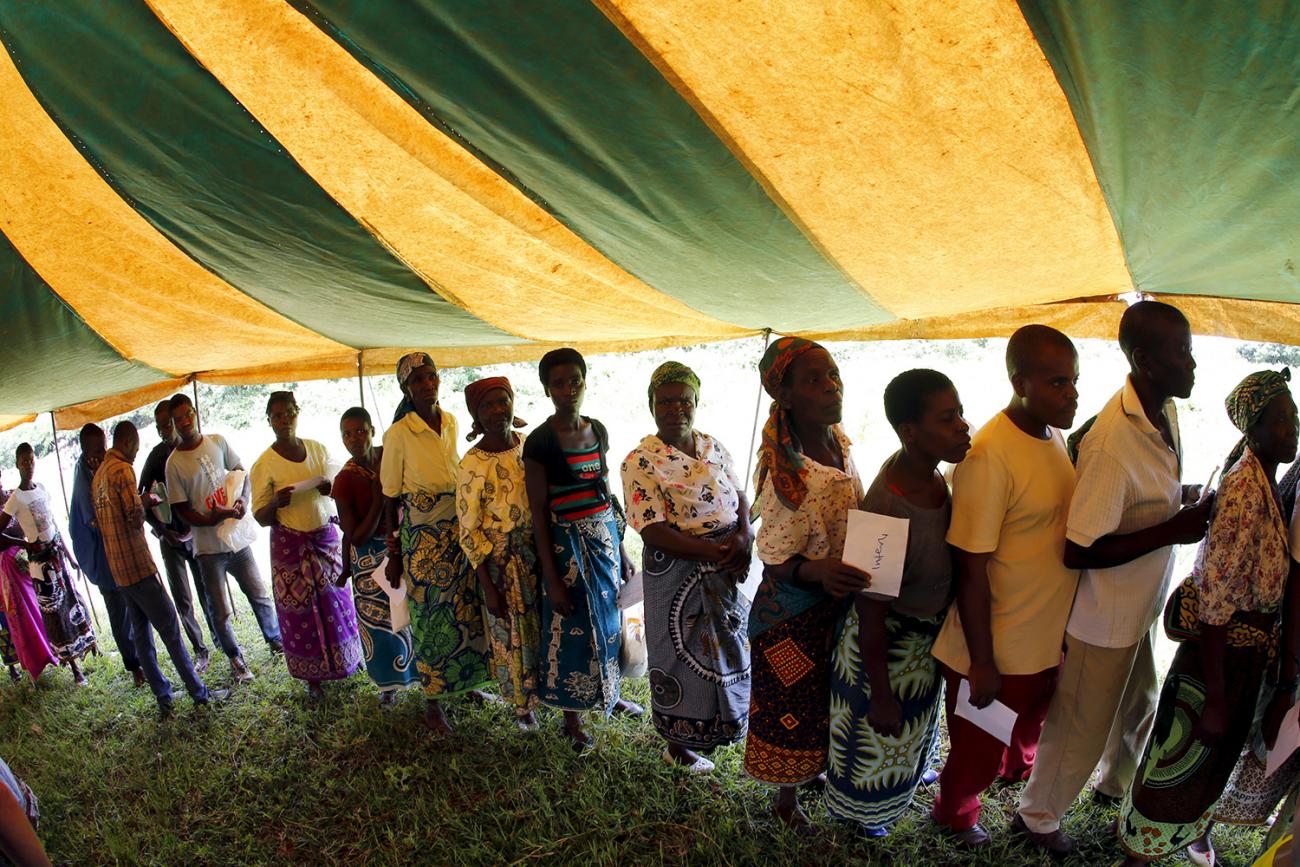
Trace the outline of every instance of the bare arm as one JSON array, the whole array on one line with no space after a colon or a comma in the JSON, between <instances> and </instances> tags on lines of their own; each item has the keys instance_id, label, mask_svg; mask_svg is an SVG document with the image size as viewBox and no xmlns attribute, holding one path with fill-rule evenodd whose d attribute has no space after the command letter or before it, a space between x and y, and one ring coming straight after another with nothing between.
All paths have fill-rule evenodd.
<instances>
[{"instance_id":1,"label":"bare arm","mask_svg":"<svg viewBox=\"0 0 1300 867\"><path fill-rule=\"evenodd\" d=\"M859 617L859 651L863 668L866 674L871 693L871 698L868 720L874 729L883 735L896 737L901 734L901 706L893 694L889 679L887 664L888 645L885 622L889 606L889 601L876 600L860 594L854 604Z\"/></svg>"},{"instance_id":2,"label":"bare arm","mask_svg":"<svg viewBox=\"0 0 1300 867\"><path fill-rule=\"evenodd\" d=\"M1183 508L1168 520L1152 527L1126 534L1113 534L1102 537L1086 548L1067 539L1064 555L1064 564L1071 569L1109 568L1130 562L1152 551L1175 544L1193 544L1205 537L1214 496L1208 496L1197 504Z\"/></svg>"},{"instance_id":3,"label":"bare arm","mask_svg":"<svg viewBox=\"0 0 1300 867\"><path fill-rule=\"evenodd\" d=\"M7 786L0 786L0 853L19 867L47 867L51 864L35 832L27 818L25 809Z\"/></svg>"},{"instance_id":4,"label":"bare arm","mask_svg":"<svg viewBox=\"0 0 1300 867\"><path fill-rule=\"evenodd\" d=\"M188 503L176 503L171 507L192 527L205 527L214 526L231 517L237 517L235 510L218 506L214 507L211 512L206 515L199 513Z\"/></svg>"},{"instance_id":5,"label":"bare arm","mask_svg":"<svg viewBox=\"0 0 1300 867\"><path fill-rule=\"evenodd\" d=\"M957 555L958 575L958 589L956 601L971 661L969 676L971 687L971 703L977 707L985 707L994 700L1000 690L1001 678L995 663L991 630L991 595L987 571L991 553L973 553L959 550Z\"/></svg>"},{"instance_id":6,"label":"bare arm","mask_svg":"<svg viewBox=\"0 0 1300 867\"><path fill-rule=\"evenodd\" d=\"M668 523L661 521L642 528L640 535L645 543L665 552L674 557L705 562L718 562L724 557L720 545L673 528Z\"/></svg>"}]
</instances>

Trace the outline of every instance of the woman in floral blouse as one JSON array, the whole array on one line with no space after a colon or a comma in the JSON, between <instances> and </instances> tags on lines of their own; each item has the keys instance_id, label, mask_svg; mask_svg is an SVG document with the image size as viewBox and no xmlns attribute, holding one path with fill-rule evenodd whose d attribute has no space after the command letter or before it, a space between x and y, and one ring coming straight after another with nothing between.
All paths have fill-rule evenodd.
<instances>
[{"instance_id":1,"label":"woman in floral blouse","mask_svg":"<svg viewBox=\"0 0 1300 867\"><path fill-rule=\"evenodd\" d=\"M662 759L695 772L711 772L713 763L693 752L735 742L746 734L748 717L750 666L747 634L748 604L737 588L747 576L753 537L748 518L748 505L728 452L718 441L692 428L700 390L699 378L686 366L670 360L652 374L648 398L658 432L643 439L620 466L629 523L642 537L648 655L654 726L668 743Z\"/></svg>"},{"instance_id":2,"label":"woman in floral blouse","mask_svg":"<svg viewBox=\"0 0 1300 867\"><path fill-rule=\"evenodd\" d=\"M525 424L514 415L514 392L507 377L491 377L475 381L465 388L465 399L474 424L468 438L479 440L460 461L456 501L460 546L476 573L483 598L493 673L499 685L502 698L513 705L518 728L527 732L537 728L533 710L538 701L538 653L540 645L538 594L538 570L522 453L523 439L514 429Z\"/></svg>"},{"instance_id":3,"label":"woman in floral blouse","mask_svg":"<svg viewBox=\"0 0 1300 867\"><path fill-rule=\"evenodd\" d=\"M1153 731L1135 781L1122 807L1118 831L1130 864L1140 864L1178 852L1204 834L1252 727L1257 694L1267 678L1277 693L1265 715L1264 737L1272 745L1282 718L1293 702L1298 667L1292 648L1293 616L1287 614L1283 641L1278 634L1283 626L1281 609L1291 567L1288 536L1275 481L1278 464L1294 460L1297 448L1297 410L1287 385L1289 370L1253 372L1235 388L1226 401L1227 413L1244 436L1229 458L1207 535L1198 552L1191 577L1171 601L1165 620L1172 637L1182 638L1162 691Z\"/></svg>"}]
</instances>

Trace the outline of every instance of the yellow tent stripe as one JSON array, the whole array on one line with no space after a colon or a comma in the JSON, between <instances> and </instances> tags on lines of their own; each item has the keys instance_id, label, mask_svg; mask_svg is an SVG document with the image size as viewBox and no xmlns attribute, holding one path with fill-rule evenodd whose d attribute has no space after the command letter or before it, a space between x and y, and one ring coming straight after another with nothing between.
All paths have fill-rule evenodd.
<instances>
[{"instance_id":1,"label":"yellow tent stripe","mask_svg":"<svg viewBox=\"0 0 1300 867\"><path fill-rule=\"evenodd\" d=\"M949 3L792 3L769 0L738 5L730 0L593 0L714 128L816 245L885 308L904 319L960 313L998 305L1010 296L1027 304L1128 291L1132 286L1117 236L1068 105L1014 0L955 0Z\"/></svg>"},{"instance_id":2,"label":"yellow tent stripe","mask_svg":"<svg viewBox=\"0 0 1300 867\"><path fill-rule=\"evenodd\" d=\"M260 356L274 361L344 349L341 345L302 328L231 287L186 256L119 197L91 167L37 102L6 52L0 51L0 114L5 120L0 137L0 228L43 280L122 356L173 373L236 365L247 358L247 346L258 346Z\"/></svg>"},{"instance_id":3,"label":"yellow tent stripe","mask_svg":"<svg viewBox=\"0 0 1300 867\"><path fill-rule=\"evenodd\" d=\"M188 49L278 139L311 176L351 214L436 291L470 313L512 334L543 341L572 341L593 333L610 340L634 340L669 335L702 339L740 336L749 332L700 313L646 285L620 269L430 123L303 16L281 0L147 0L155 13Z\"/></svg>"}]
</instances>

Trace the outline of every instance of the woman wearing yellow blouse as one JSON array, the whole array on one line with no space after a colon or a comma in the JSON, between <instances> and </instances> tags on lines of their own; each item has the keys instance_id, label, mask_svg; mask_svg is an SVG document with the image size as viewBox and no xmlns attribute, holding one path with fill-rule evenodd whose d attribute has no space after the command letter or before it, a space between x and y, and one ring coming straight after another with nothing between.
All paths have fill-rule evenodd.
<instances>
[{"instance_id":1,"label":"woman wearing yellow blouse","mask_svg":"<svg viewBox=\"0 0 1300 867\"><path fill-rule=\"evenodd\" d=\"M313 699L323 696L321 682L345 678L357 670L362 660L355 606L342 578L341 541L329 492L335 469L323 444L296 437L298 409L293 392L274 392L267 403L267 417L277 439L256 461L251 470L252 500L256 521L271 528L271 556L273 593L284 646L284 655L290 674L305 681Z\"/></svg>"},{"instance_id":2,"label":"woman wearing yellow blouse","mask_svg":"<svg viewBox=\"0 0 1300 867\"><path fill-rule=\"evenodd\" d=\"M468 438L481 437L460 462L457 492L457 516L460 527L460 545L475 570L483 596L492 668L503 698L514 706L517 726L524 731L536 730L533 710L537 703L537 660L540 641L537 562L522 457L523 440L513 428L525 426L513 413L513 389L506 377L491 377L471 383L465 390L466 403L475 424Z\"/></svg>"},{"instance_id":3,"label":"woman wearing yellow blouse","mask_svg":"<svg viewBox=\"0 0 1300 867\"><path fill-rule=\"evenodd\" d=\"M482 606L473 570L461 549L455 503L458 468L456 419L438 405L439 374L431 358L423 352L405 354L397 365L397 377L405 395L383 440L384 449L380 475L390 535L386 577L395 588L406 575L408 605L415 647L416 665L427 701L425 724L439 735L453 731L439 702L442 697L466 694L483 699L480 689L490 681Z\"/></svg>"}]
</instances>

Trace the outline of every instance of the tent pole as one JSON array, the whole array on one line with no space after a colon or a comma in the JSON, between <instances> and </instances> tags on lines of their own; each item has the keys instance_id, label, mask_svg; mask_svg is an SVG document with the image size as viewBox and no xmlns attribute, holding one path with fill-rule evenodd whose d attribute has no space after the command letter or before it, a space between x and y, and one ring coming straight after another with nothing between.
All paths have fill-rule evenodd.
<instances>
[{"instance_id":1,"label":"tent pole","mask_svg":"<svg viewBox=\"0 0 1300 867\"><path fill-rule=\"evenodd\" d=\"M759 427L759 421L764 391L760 380L755 403L754 418L751 429L751 438L748 452L745 476L745 490L748 494L752 481L752 473L755 449ZM764 354L769 346L772 330L766 327L763 331L764 339ZM755 498L758 492L754 490Z\"/></svg>"},{"instance_id":2,"label":"tent pole","mask_svg":"<svg viewBox=\"0 0 1300 867\"><path fill-rule=\"evenodd\" d=\"M51 425L61 490L65 509L65 514L70 525L71 517L70 506L65 483L59 447L55 414L52 410L50 413ZM88 579L84 572L77 563L77 570L82 579L86 596L95 624L97 632L101 629L96 608L93 603L93 598L90 594Z\"/></svg>"},{"instance_id":3,"label":"tent pole","mask_svg":"<svg viewBox=\"0 0 1300 867\"><path fill-rule=\"evenodd\" d=\"M359 404L364 410L365 404L365 394L363 368L363 351L358 351L357 356L357 373L360 403Z\"/></svg>"},{"instance_id":4,"label":"tent pole","mask_svg":"<svg viewBox=\"0 0 1300 867\"><path fill-rule=\"evenodd\" d=\"M197 387L197 377L192 377L191 381L194 407L198 432L202 435L202 418L199 407L199 397Z\"/></svg>"}]
</instances>

